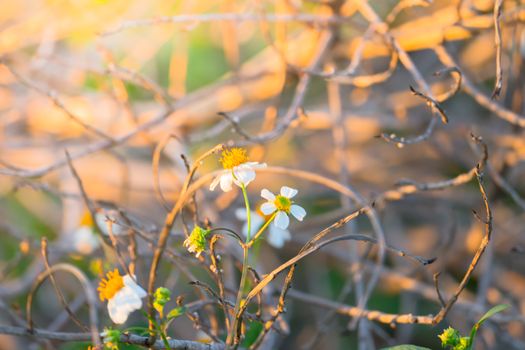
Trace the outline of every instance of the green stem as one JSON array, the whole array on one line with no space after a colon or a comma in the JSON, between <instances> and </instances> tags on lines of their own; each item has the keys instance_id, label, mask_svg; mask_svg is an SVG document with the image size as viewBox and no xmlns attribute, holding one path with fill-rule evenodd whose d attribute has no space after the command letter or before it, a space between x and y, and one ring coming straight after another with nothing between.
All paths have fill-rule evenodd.
<instances>
[{"instance_id":1,"label":"green stem","mask_svg":"<svg viewBox=\"0 0 525 350\"><path fill-rule=\"evenodd\" d=\"M241 184L241 188L243 195L245 203L247 218L247 233L246 242L250 242L251 226L251 213L249 201L247 194L246 188L244 184Z\"/></svg>"},{"instance_id":2,"label":"green stem","mask_svg":"<svg viewBox=\"0 0 525 350\"><path fill-rule=\"evenodd\" d=\"M277 213L277 210L264 224L254 236L252 240L248 242L248 239L247 242L248 246L251 247L259 237L265 230L274 219Z\"/></svg>"},{"instance_id":3,"label":"green stem","mask_svg":"<svg viewBox=\"0 0 525 350\"><path fill-rule=\"evenodd\" d=\"M247 274L248 270L249 250L249 245L247 244L250 240L251 226L251 213L250 206L246 189L245 185L241 183L241 188L243 195L245 203L247 218L247 231L246 244L242 245L243 251L243 262L240 282L237 296L236 303L234 310L234 322L233 322L228 341L228 344L232 345L234 341L236 332L240 321L236 316L240 308L244 292L244 287L246 283Z\"/></svg>"}]
</instances>

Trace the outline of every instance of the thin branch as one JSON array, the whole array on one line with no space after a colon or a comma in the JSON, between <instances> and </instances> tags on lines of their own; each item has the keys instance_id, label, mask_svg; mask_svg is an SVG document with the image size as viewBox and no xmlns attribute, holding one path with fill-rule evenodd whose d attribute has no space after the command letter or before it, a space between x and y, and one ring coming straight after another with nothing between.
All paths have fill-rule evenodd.
<instances>
[{"instance_id":1,"label":"thin branch","mask_svg":"<svg viewBox=\"0 0 525 350\"><path fill-rule=\"evenodd\" d=\"M501 34L500 19L502 11L503 0L494 0L494 27L495 35L496 59L496 77L495 86L492 94L490 99L495 99L499 98L501 91L503 82L503 78L502 59L502 39Z\"/></svg>"},{"instance_id":2,"label":"thin branch","mask_svg":"<svg viewBox=\"0 0 525 350\"><path fill-rule=\"evenodd\" d=\"M348 23L349 18L338 16L324 16L313 14L302 13L296 14L273 14L239 13L211 13L207 14L192 14L172 16L163 16L155 18L134 20L124 21L115 28L101 33L102 36L112 35L124 30L132 28L166 24L173 24L217 22L231 21L236 22L258 22L262 21L273 22L297 22L310 23L319 25L340 24Z\"/></svg>"},{"instance_id":3,"label":"thin branch","mask_svg":"<svg viewBox=\"0 0 525 350\"><path fill-rule=\"evenodd\" d=\"M0 326L0 334L6 334L10 335L32 337L55 340L66 341L86 341L93 340L96 345L101 346L102 334L97 333L94 341L91 333L76 333L54 332L38 329L30 330L22 327ZM171 350L224 350L224 345L218 343L214 344L207 344L193 341L173 339L169 339L168 342ZM148 337L139 336L134 334L125 333L121 335L120 342L127 344L137 345L154 349L166 349L164 342L160 339L150 346L148 343Z\"/></svg>"},{"instance_id":4,"label":"thin branch","mask_svg":"<svg viewBox=\"0 0 525 350\"><path fill-rule=\"evenodd\" d=\"M474 99L478 104L494 113L498 117L514 125L525 128L525 117L514 112L506 108L497 102L491 99L483 93L463 74L462 83L462 89ZM434 50L439 60L445 65L449 67L458 67L458 65L443 46L436 46Z\"/></svg>"},{"instance_id":5,"label":"thin branch","mask_svg":"<svg viewBox=\"0 0 525 350\"><path fill-rule=\"evenodd\" d=\"M50 272L49 278L61 304L64 308L71 320L77 325L84 331L89 331L89 328L83 325L81 321L79 320L71 309L62 292L58 286L55 279L54 275ZM41 241L41 252L44 263L47 271L49 271L51 267L49 263L48 256L48 251L47 238L43 237ZM28 321L27 321L29 330L33 328L33 324L31 316L31 313L28 313L27 316Z\"/></svg>"},{"instance_id":6,"label":"thin branch","mask_svg":"<svg viewBox=\"0 0 525 350\"><path fill-rule=\"evenodd\" d=\"M82 271L73 265L64 263L60 263L52 266L38 275L27 298L26 307L26 311L30 327L26 329L18 328L25 331L23 334L29 333L35 335L39 332L32 328L31 319L32 301L35 294L38 289L47 277L58 271L62 271L67 272L76 277L81 284L82 288L86 295L87 301L89 308L90 327L91 333L87 334L95 345L101 346L98 328L98 320L96 308L96 295L89 281Z\"/></svg>"},{"instance_id":7,"label":"thin branch","mask_svg":"<svg viewBox=\"0 0 525 350\"><path fill-rule=\"evenodd\" d=\"M293 289L291 289L288 294L293 299L299 300L307 303L310 305L318 306L336 311L338 314L350 317L363 317L369 320L389 325L398 324L421 324L432 325L433 315L427 315L397 314L391 314L373 310L367 310L347 305L318 297Z\"/></svg>"},{"instance_id":8,"label":"thin branch","mask_svg":"<svg viewBox=\"0 0 525 350\"><path fill-rule=\"evenodd\" d=\"M489 205L487 196L483 184L481 172L481 167L479 167L476 173L476 177L485 208L486 215L485 224L485 234L472 260L470 265L456 290L449 299L446 304L434 318L433 320L433 324L438 324L444 319L454 304L470 279L473 272L477 266L491 239L492 231L492 222L493 218L491 209Z\"/></svg>"},{"instance_id":9,"label":"thin branch","mask_svg":"<svg viewBox=\"0 0 525 350\"><path fill-rule=\"evenodd\" d=\"M187 176L176 203L166 217L164 225L158 239L157 245L155 249L153 259L150 266L148 286L148 306L150 318L153 320L155 317L155 309L153 306L153 295L158 266L165 248L169 234L179 213L183 207L187 199L192 193L188 191L190 184L197 169L203 161L203 160L213 154L222 151L225 145L219 144L203 154L196 160ZM153 324L150 320L150 329L153 330Z\"/></svg>"},{"instance_id":10,"label":"thin branch","mask_svg":"<svg viewBox=\"0 0 525 350\"><path fill-rule=\"evenodd\" d=\"M100 130L84 122L81 118L77 116L67 108L62 100L61 100L56 91L52 90L48 90L39 86L31 81L24 77L14 69L4 59L0 59L0 64L2 64L17 78L20 83L29 88L41 94L46 96L54 103L56 107L63 111L69 118L81 126L86 130L110 142L116 142L111 136Z\"/></svg>"}]
</instances>

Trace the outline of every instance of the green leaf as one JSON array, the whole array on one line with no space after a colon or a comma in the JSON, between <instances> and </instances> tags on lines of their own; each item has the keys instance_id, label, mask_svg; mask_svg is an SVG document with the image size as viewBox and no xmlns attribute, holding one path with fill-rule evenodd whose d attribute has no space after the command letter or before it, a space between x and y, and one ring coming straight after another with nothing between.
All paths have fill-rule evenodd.
<instances>
[{"instance_id":1,"label":"green leaf","mask_svg":"<svg viewBox=\"0 0 525 350\"><path fill-rule=\"evenodd\" d=\"M488 312L483 315L477 323L479 325L480 325L489 318L493 316L493 315L502 311L508 308L510 306L507 304L500 304L496 306L495 306L488 311Z\"/></svg>"},{"instance_id":2,"label":"green leaf","mask_svg":"<svg viewBox=\"0 0 525 350\"><path fill-rule=\"evenodd\" d=\"M254 321L250 323L246 332L244 342L243 340L242 346L246 348L250 347L257 339L260 334L264 328L262 323L255 321Z\"/></svg>"},{"instance_id":3,"label":"green leaf","mask_svg":"<svg viewBox=\"0 0 525 350\"><path fill-rule=\"evenodd\" d=\"M431 349L414 345L406 344L402 344L404 345L399 345L391 347L383 348L380 350L431 350Z\"/></svg>"},{"instance_id":4,"label":"green leaf","mask_svg":"<svg viewBox=\"0 0 525 350\"><path fill-rule=\"evenodd\" d=\"M180 306L182 307L177 307L171 310L167 315L167 319L170 320L178 317L184 314L185 313L187 308L184 306Z\"/></svg>"},{"instance_id":5,"label":"green leaf","mask_svg":"<svg viewBox=\"0 0 525 350\"><path fill-rule=\"evenodd\" d=\"M476 324L472 327L470 335L470 343L468 349L469 350L473 348L474 340L478 330L482 323L484 322L495 314L500 312L508 308L510 306L507 304L501 304L497 305L492 308L481 317Z\"/></svg>"}]
</instances>

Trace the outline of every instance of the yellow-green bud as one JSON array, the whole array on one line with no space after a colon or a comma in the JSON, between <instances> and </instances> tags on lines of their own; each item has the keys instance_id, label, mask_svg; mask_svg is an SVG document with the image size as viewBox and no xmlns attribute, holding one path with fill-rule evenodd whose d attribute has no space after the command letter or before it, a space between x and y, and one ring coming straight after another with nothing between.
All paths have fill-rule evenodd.
<instances>
[{"instance_id":1,"label":"yellow-green bud","mask_svg":"<svg viewBox=\"0 0 525 350\"><path fill-rule=\"evenodd\" d=\"M451 327L448 327L448 328L444 330L442 334L438 336L440 338L443 347L450 346L454 348L460 343L460 335L458 331Z\"/></svg>"},{"instance_id":2,"label":"yellow-green bud","mask_svg":"<svg viewBox=\"0 0 525 350\"><path fill-rule=\"evenodd\" d=\"M164 287L160 287L158 288L157 288L154 294L154 307L162 316L163 309L167 302L170 301L171 295L171 291Z\"/></svg>"},{"instance_id":3,"label":"yellow-green bud","mask_svg":"<svg viewBox=\"0 0 525 350\"><path fill-rule=\"evenodd\" d=\"M118 344L119 344L121 336L121 332L120 331L116 329L106 328L102 334L103 340L104 345L105 349L116 350L120 349L119 348Z\"/></svg>"},{"instance_id":4,"label":"yellow-green bud","mask_svg":"<svg viewBox=\"0 0 525 350\"><path fill-rule=\"evenodd\" d=\"M206 249L206 237L211 231L204 229L199 226L195 226L190 235L183 243L190 253L195 253L196 257L198 258L202 252Z\"/></svg>"}]
</instances>

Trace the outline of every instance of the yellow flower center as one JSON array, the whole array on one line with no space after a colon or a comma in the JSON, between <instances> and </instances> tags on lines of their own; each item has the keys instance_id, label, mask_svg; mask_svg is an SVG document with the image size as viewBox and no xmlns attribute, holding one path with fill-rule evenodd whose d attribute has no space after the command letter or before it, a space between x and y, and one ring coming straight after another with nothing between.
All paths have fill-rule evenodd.
<instances>
[{"instance_id":1,"label":"yellow flower center","mask_svg":"<svg viewBox=\"0 0 525 350\"><path fill-rule=\"evenodd\" d=\"M281 195L277 195L274 201L275 207L276 205L277 210L287 212L285 213L289 213L292 202L290 199Z\"/></svg>"},{"instance_id":2,"label":"yellow flower center","mask_svg":"<svg viewBox=\"0 0 525 350\"><path fill-rule=\"evenodd\" d=\"M232 169L237 166L248 161L248 158L246 150L242 148L231 148L222 152L220 160L222 164L224 169Z\"/></svg>"},{"instance_id":3,"label":"yellow flower center","mask_svg":"<svg viewBox=\"0 0 525 350\"><path fill-rule=\"evenodd\" d=\"M94 224L91 214L88 210L85 210L85 211L80 221L80 226L87 226L91 227L95 225Z\"/></svg>"},{"instance_id":4,"label":"yellow flower center","mask_svg":"<svg viewBox=\"0 0 525 350\"><path fill-rule=\"evenodd\" d=\"M115 271L111 271L106 274L106 278L102 279L97 289L99 293L100 300L102 301L111 299L116 293L124 287L123 277L119 273L118 269L113 270Z\"/></svg>"}]
</instances>

